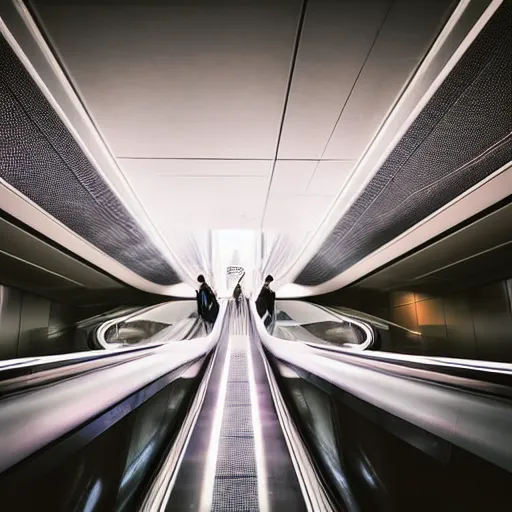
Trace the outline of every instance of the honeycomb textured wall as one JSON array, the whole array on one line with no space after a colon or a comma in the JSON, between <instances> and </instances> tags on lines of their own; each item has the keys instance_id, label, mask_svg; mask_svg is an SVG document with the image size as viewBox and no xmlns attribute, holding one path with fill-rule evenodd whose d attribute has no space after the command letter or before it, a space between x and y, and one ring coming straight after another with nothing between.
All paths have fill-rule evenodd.
<instances>
[{"instance_id":1,"label":"honeycomb textured wall","mask_svg":"<svg viewBox=\"0 0 512 512\"><path fill-rule=\"evenodd\" d=\"M152 282L163 285L175 284L180 281L177 275L96 170L20 62L4 38L0 37L0 177L77 234L137 274Z\"/></svg>"},{"instance_id":2,"label":"honeycomb textured wall","mask_svg":"<svg viewBox=\"0 0 512 512\"><path fill-rule=\"evenodd\" d=\"M314 257L295 280L300 285L317 285L333 278L419 222L512 160L512 2L507 0L501 6L425 107L366 188L337 224Z\"/></svg>"}]
</instances>

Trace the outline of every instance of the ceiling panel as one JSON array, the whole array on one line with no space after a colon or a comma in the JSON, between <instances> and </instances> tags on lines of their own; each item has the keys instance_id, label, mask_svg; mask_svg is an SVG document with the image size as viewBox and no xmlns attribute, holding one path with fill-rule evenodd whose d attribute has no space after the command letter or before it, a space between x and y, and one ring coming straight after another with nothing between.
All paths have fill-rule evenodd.
<instances>
[{"instance_id":1,"label":"ceiling panel","mask_svg":"<svg viewBox=\"0 0 512 512\"><path fill-rule=\"evenodd\" d=\"M211 229L260 229L263 214L265 228L299 232L316 229L346 181L354 165L432 41L452 0L309 0L267 206L263 212L286 93L301 0L172 0L161 2L107 0L102 2L31 0L50 43L148 215L172 247L177 232Z\"/></svg>"},{"instance_id":2,"label":"ceiling panel","mask_svg":"<svg viewBox=\"0 0 512 512\"><path fill-rule=\"evenodd\" d=\"M174 232L178 229L255 229L259 228L266 193L267 177L204 177L199 180L195 177L177 176L156 176L148 180L141 172L127 175L131 184L149 215L163 235ZM173 239L167 239L171 246Z\"/></svg>"},{"instance_id":3,"label":"ceiling panel","mask_svg":"<svg viewBox=\"0 0 512 512\"><path fill-rule=\"evenodd\" d=\"M307 191L310 194L315 194L326 195L333 194L337 195L341 190L348 178L350 173L355 165L355 161L320 161L310 182Z\"/></svg>"},{"instance_id":4,"label":"ceiling panel","mask_svg":"<svg viewBox=\"0 0 512 512\"><path fill-rule=\"evenodd\" d=\"M318 161L277 161L275 167L272 180L271 190L271 194L305 194L316 167Z\"/></svg>"},{"instance_id":5,"label":"ceiling panel","mask_svg":"<svg viewBox=\"0 0 512 512\"><path fill-rule=\"evenodd\" d=\"M208 0L157 2L132 1L121 4L117 1L91 2L80 1L56 2L33 0L39 18L83 100L117 157L264 158L273 158L283 105L301 0L255 0L212 2Z\"/></svg>"},{"instance_id":6,"label":"ceiling panel","mask_svg":"<svg viewBox=\"0 0 512 512\"><path fill-rule=\"evenodd\" d=\"M118 162L123 172L130 175L139 174L149 179L156 176L186 176L190 177L217 176L268 176L271 168L272 160L225 160L221 159L217 160L183 159L143 159L118 159Z\"/></svg>"},{"instance_id":7,"label":"ceiling panel","mask_svg":"<svg viewBox=\"0 0 512 512\"><path fill-rule=\"evenodd\" d=\"M454 0L395 0L345 108L324 154L324 159L358 159L406 84L434 40L449 14Z\"/></svg>"},{"instance_id":8,"label":"ceiling panel","mask_svg":"<svg viewBox=\"0 0 512 512\"><path fill-rule=\"evenodd\" d=\"M336 124L340 112L348 96L392 0L348 0L335 2L331 0L317 0L309 2L303 28L279 150L279 158L310 159L317 159L321 157L330 135Z\"/></svg>"},{"instance_id":9,"label":"ceiling panel","mask_svg":"<svg viewBox=\"0 0 512 512\"><path fill-rule=\"evenodd\" d=\"M303 195L284 195L278 194L269 196L269 199L263 225L265 229L275 229L287 232L300 232L309 231L316 228L327 212L335 196Z\"/></svg>"}]
</instances>

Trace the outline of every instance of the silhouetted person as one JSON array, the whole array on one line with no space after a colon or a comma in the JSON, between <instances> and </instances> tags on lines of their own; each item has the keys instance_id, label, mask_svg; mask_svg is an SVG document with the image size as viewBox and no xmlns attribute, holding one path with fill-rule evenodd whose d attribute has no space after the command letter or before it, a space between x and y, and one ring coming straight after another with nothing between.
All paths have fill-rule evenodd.
<instances>
[{"instance_id":1,"label":"silhouetted person","mask_svg":"<svg viewBox=\"0 0 512 512\"><path fill-rule=\"evenodd\" d=\"M241 285L238 283L235 287L233 293L233 298L235 299L237 307L239 306L240 300L242 293Z\"/></svg>"},{"instance_id":2,"label":"silhouetted person","mask_svg":"<svg viewBox=\"0 0 512 512\"><path fill-rule=\"evenodd\" d=\"M197 280L200 284L199 290L197 292L197 297L198 313L206 322L214 323L217 317L219 306L215 294L208 284L207 284L203 275L198 275Z\"/></svg>"},{"instance_id":3,"label":"silhouetted person","mask_svg":"<svg viewBox=\"0 0 512 512\"><path fill-rule=\"evenodd\" d=\"M245 270L238 280L233 292L233 297L236 301L236 305L239 306L240 300L241 295L242 297L242 291L241 284L240 284L245 275Z\"/></svg>"},{"instance_id":4,"label":"silhouetted person","mask_svg":"<svg viewBox=\"0 0 512 512\"><path fill-rule=\"evenodd\" d=\"M272 320L274 312L275 302L275 292L271 290L269 285L273 281L273 277L269 274L265 279L265 281L256 301L256 307L259 315L262 319L268 312L269 318L264 320L267 326Z\"/></svg>"}]
</instances>

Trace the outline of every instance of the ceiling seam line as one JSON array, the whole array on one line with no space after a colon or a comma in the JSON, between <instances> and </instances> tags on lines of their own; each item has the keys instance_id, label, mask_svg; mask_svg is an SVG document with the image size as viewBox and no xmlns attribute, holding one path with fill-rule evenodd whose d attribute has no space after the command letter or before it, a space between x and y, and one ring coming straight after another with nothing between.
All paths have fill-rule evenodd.
<instances>
[{"instance_id":1,"label":"ceiling seam line","mask_svg":"<svg viewBox=\"0 0 512 512\"><path fill-rule=\"evenodd\" d=\"M322 159L331 141L337 127L346 108L348 104L370 56L373 50L385 24L388 18L392 8L396 0L392 0L388 8L379 28L376 33L373 41L370 47L358 73L354 81L347 97L341 109L338 117L329 137L321 154L320 159Z\"/></svg>"},{"instance_id":2,"label":"ceiling seam line","mask_svg":"<svg viewBox=\"0 0 512 512\"><path fill-rule=\"evenodd\" d=\"M370 47L358 73L354 81L347 97L341 108L340 112L319 158L306 188L306 193L308 192L314 177L326 151L331 141L337 127L352 95L368 60L371 54L382 29L395 2L392 0L376 33L373 41Z\"/></svg>"},{"instance_id":3,"label":"ceiling seam line","mask_svg":"<svg viewBox=\"0 0 512 512\"><path fill-rule=\"evenodd\" d=\"M116 156L116 160L141 160L184 161L217 161L221 162L228 161L236 162L240 161L268 162L272 162L274 158L253 158L211 157L171 157L173 156L165 157L144 157ZM319 158L278 158L279 161L302 162L317 162ZM340 158L336 158L332 159L322 159L322 161L329 162L351 162L355 161L354 159Z\"/></svg>"},{"instance_id":4,"label":"ceiling seam line","mask_svg":"<svg viewBox=\"0 0 512 512\"><path fill-rule=\"evenodd\" d=\"M263 174L177 174L155 173L156 177L169 178L268 178L268 173L267 175Z\"/></svg>"},{"instance_id":5,"label":"ceiling seam line","mask_svg":"<svg viewBox=\"0 0 512 512\"><path fill-rule=\"evenodd\" d=\"M263 225L266 214L271 189L281 140L284 127L285 118L291 91L291 87L297 59L298 53L307 7L308 0L302 0L301 10L299 16L292 55L288 77L287 85L282 112L276 145L274 156L272 162L268 186L260 223L260 229L263 229Z\"/></svg>"},{"instance_id":6,"label":"ceiling seam line","mask_svg":"<svg viewBox=\"0 0 512 512\"><path fill-rule=\"evenodd\" d=\"M273 158L242 158L224 157L226 158L218 157L158 157L120 156L116 156L116 160L166 160L189 161L246 161L267 162L271 162Z\"/></svg>"}]
</instances>

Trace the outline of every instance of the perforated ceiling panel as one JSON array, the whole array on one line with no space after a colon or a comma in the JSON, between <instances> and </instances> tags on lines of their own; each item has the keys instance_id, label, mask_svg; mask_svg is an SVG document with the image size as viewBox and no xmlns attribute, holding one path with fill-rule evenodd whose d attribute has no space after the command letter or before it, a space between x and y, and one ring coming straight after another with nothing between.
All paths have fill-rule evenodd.
<instances>
[{"instance_id":1,"label":"perforated ceiling panel","mask_svg":"<svg viewBox=\"0 0 512 512\"><path fill-rule=\"evenodd\" d=\"M4 38L0 36L0 177L80 236L134 272L148 280L161 285L171 285L180 281L177 275L118 199L87 158L18 59Z\"/></svg>"},{"instance_id":2,"label":"perforated ceiling panel","mask_svg":"<svg viewBox=\"0 0 512 512\"><path fill-rule=\"evenodd\" d=\"M320 249L295 281L302 285L317 285L333 278L446 204L510 161L512 157L512 3L507 0L498 10L423 110L360 196L341 219Z\"/></svg>"}]
</instances>

